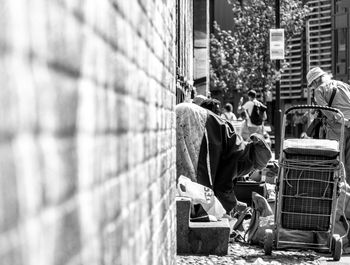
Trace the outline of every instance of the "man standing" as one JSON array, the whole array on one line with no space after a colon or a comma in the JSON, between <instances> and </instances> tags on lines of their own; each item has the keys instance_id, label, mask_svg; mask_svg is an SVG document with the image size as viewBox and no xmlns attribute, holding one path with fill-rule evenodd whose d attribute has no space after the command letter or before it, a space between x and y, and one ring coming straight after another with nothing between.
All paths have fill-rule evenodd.
<instances>
[{"instance_id":1,"label":"man standing","mask_svg":"<svg viewBox=\"0 0 350 265\"><path fill-rule=\"evenodd\" d=\"M344 163L347 183L350 184L350 125L349 121L350 117L350 86L347 84L337 80L333 80L331 75L328 74L319 67L315 67L308 72L307 77L308 88L314 91L314 97L317 104L323 106L329 106L338 109L344 114L345 120L344 150ZM339 140L340 134L340 121L338 116L333 112L324 111L324 113L327 117L328 130L327 131L327 138L332 139Z\"/></svg>"},{"instance_id":2,"label":"man standing","mask_svg":"<svg viewBox=\"0 0 350 265\"><path fill-rule=\"evenodd\" d=\"M242 134L243 139L247 140L252 133L258 133L263 135L264 133L263 121L266 120L266 106L256 99L256 92L253 90L248 91L248 96L249 100L242 106L243 98L240 100L238 108L238 113L246 112L246 121L243 123Z\"/></svg>"}]
</instances>

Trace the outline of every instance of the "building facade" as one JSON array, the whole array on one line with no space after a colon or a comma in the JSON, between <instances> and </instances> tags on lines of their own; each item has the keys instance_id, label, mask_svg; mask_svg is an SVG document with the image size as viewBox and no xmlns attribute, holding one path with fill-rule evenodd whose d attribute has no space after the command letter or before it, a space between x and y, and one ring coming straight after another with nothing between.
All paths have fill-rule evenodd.
<instances>
[{"instance_id":1,"label":"building facade","mask_svg":"<svg viewBox=\"0 0 350 265\"><path fill-rule=\"evenodd\" d=\"M333 39L332 62L332 72L335 78L343 81L350 84L350 36L349 32L350 28L350 1L342 0L332 0L332 33Z\"/></svg>"},{"instance_id":2,"label":"building facade","mask_svg":"<svg viewBox=\"0 0 350 265\"><path fill-rule=\"evenodd\" d=\"M307 25L308 29L308 41L307 43L309 51L308 58L307 70L317 66L328 72L332 72L332 26L331 13L332 9L331 0L309 0L308 4L311 9Z\"/></svg>"},{"instance_id":3,"label":"building facade","mask_svg":"<svg viewBox=\"0 0 350 265\"><path fill-rule=\"evenodd\" d=\"M306 2L310 8L310 13L305 25L305 29L301 35L294 38L288 42L290 53L286 54L286 60L289 64L282 74L281 81L281 97L284 108L294 104L303 104L310 103L310 95L307 90L306 75L309 69L318 66L328 72L332 72L332 35L331 4L331 0L308 0Z\"/></svg>"},{"instance_id":4,"label":"building facade","mask_svg":"<svg viewBox=\"0 0 350 265\"><path fill-rule=\"evenodd\" d=\"M190 101L193 97L195 93L207 96L209 95L209 49L210 27L210 0L196 0L192 1L182 0L177 0L177 23L176 27L177 33L176 45L177 47L177 81L176 85L177 89L177 103L185 101Z\"/></svg>"},{"instance_id":5,"label":"building facade","mask_svg":"<svg viewBox=\"0 0 350 265\"><path fill-rule=\"evenodd\" d=\"M289 64L283 71L281 75L281 81L280 85L281 93L281 100L291 100L296 99L300 100L302 94L303 82L303 77L304 71L303 64L305 60L305 56L303 56L303 35L293 37L288 43L288 47L289 49L288 54L285 55L285 61Z\"/></svg>"},{"instance_id":6,"label":"building facade","mask_svg":"<svg viewBox=\"0 0 350 265\"><path fill-rule=\"evenodd\" d=\"M177 97L176 104L190 99L191 93L193 86L194 73L193 72L194 66L193 23L193 1L177 0L176 3L176 12L177 16L176 25L176 72L177 76L176 89L176 93Z\"/></svg>"},{"instance_id":7,"label":"building facade","mask_svg":"<svg viewBox=\"0 0 350 265\"><path fill-rule=\"evenodd\" d=\"M194 8L193 17L193 29L194 33L193 37L194 53L194 84L197 90L198 94L204 95L208 95L209 91L209 86L210 82L209 77L209 63L210 41L210 0L194 0L193 3Z\"/></svg>"}]
</instances>

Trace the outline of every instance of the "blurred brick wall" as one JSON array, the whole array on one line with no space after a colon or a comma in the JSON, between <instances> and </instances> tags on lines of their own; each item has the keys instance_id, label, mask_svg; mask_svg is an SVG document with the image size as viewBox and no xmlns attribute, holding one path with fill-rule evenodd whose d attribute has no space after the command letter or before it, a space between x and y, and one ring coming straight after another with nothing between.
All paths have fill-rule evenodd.
<instances>
[{"instance_id":1,"label":"blurred brick wall","mask_svg":"<svg viewBox=\"0 0 350 265\"><path fill-rule=\"evenodd\" d=\"M175 1L114 0L1 0L0 5L0 236L0 265L44 265L175 264L175 119L175 24L176 16Z\"/></svg>"}]
</instances>

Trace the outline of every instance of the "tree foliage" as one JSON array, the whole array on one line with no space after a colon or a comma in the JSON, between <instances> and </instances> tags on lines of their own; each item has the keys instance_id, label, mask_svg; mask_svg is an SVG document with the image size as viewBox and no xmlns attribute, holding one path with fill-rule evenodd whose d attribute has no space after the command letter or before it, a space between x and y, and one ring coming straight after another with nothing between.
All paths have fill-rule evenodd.
<instances>
[{"instance_id":1,"label":"tree foliage","mask_svg":"<svg viewBox=\"0 0 350 265\"><path fill-rule=\"evenodd\" d=\"M259 89L268 87L272 87L276 79L280 77L280 73L276 71L275 64L269 57L269 29L275 28L275 9L274 11L275 0L256 0L250 1L246 0L242 2L250 2L242 6L238 0L228 0L232 7L234 32L221 30L219 25L214 22L214 31L211 35L211 68L210 72L211 84L211 89L220 90L224 93L228 93L234 91L245 91L252 88ZM301 33L304 25L305 19L309 12L309 8L298 0L280 0L280 20L281 28L285 28L286 50L288 54L288 39ZM286 61L281 61L281 72L287 66Z\"/></svg>"}]
</instances>

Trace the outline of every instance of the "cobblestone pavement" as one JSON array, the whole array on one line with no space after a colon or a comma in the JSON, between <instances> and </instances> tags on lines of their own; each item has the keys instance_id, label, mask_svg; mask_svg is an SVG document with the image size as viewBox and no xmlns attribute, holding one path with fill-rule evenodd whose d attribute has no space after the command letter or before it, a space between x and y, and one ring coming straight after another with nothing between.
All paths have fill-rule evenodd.
<instances>
[{"instance_id":1,"label":"cobblestone pavement","mask_svg":"<svg viewBox=\"0 0 350 265\"><path fill-rule=\"evenodd\" d=\"M204 264L215 265L238 264L273 265L284 264L319 264L326 265L329 258L318 255L316 252L307 250L274 250L271 256L265 256L263 248L243 243L230 243L229 248L228 255L224 256L217 256L213 255L205 256L195 256L191 255L187 256L182 256L178 255L176 265Z\"/></svg>"}]
</instances>

